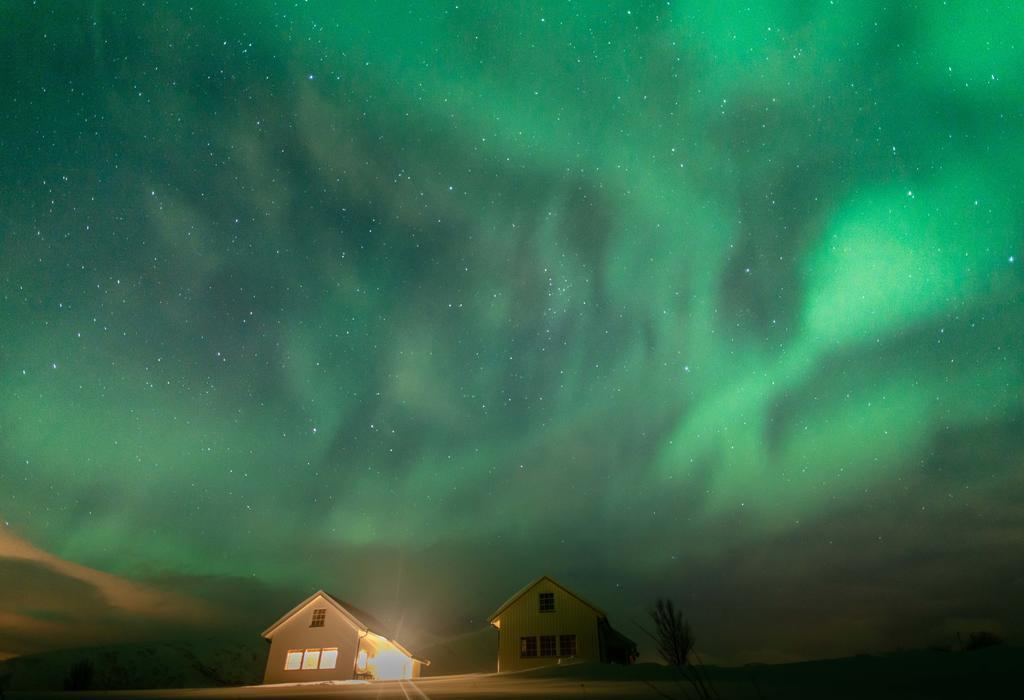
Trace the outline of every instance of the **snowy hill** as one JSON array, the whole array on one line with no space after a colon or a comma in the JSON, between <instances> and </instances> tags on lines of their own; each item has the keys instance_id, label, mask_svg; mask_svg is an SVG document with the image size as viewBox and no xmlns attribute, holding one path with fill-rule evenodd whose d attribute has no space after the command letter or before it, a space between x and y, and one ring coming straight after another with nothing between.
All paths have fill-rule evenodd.
<instances>
[{"instance_id":1,"label":"snowy hill","mask_svg":"<svg viewBox=\"0 0 1024 700\"><path fill-rule=\"evenodd\" d=\"M54 651L12 658L0 663L0 690L61 690L73 688L104 689L196 688L257 684L262 681L269 645L256 634L242 638L219 638L159 643L139 643ZM496 656L496 637L493 629L489 627L470 633L432 640L416 650L432 662L423 675L431 676L494 671ZM77 666L78 680L72 677Z\"/></svg>"},{"instance_id":2,"label":"snowy hill","mask_svg":"<svg viewBox=\"0 0 1024 700\"><path fill-rule=\"evenodd\" d=\"M0 689L12 690L117 689L180 688L231 686L259 683L262 679L268 646L260 637L243 639L215 639L145 644L132 644L54 651L12 658L0 663Z\"/></svg>"}]
</instances>

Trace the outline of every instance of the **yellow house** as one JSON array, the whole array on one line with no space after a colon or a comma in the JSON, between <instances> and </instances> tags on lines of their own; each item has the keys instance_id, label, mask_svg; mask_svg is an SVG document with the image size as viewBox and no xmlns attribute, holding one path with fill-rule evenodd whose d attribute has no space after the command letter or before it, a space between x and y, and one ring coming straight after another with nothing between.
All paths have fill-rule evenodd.
<instances>
[{"instance_id":1,"label":"yellow house","mask_svg":"<svg viewBox=\"0 0 1024 700\"><path fill-rule=\"evenodd\" d=\"M608 663L632 663L637 657L636 644L611 627L604 612L547 576L542 576L527 585L512 596L489 618L490 624L499 630L497 671L501 672L527 669L569 661L598 661Z\"/></svg>"},{"instance_id":2,"label":"yellow house","mask_svg":"<svg viewBox=\"0 0 1024 700\"><path fill-rule=\"evenodd\" d=\"M371 616L319 590L282 617L261 634L271 644L264 677L264 684L356 679L377 680L419 678L422 665L429 665L429 661L417 658L402 645L381 633L383 626Z\"/></svg>"}]
</instances>

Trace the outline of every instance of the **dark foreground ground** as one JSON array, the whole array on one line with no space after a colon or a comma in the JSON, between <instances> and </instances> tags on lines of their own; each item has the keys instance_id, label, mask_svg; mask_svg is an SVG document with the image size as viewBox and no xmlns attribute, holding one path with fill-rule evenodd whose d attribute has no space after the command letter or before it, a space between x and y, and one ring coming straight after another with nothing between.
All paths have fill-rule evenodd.
<instances>
[{"instance_id":1,"label":"dark foreground ground","mask_svg":"<svg viewBox=\"0 0 1024 700\"><path fill-rule=\"evenodd\" d=\"M707 669L707 673L719 698L760 700L806 698L1020 698L1020 675L1024 665L1024 648L1000 647L972 652L911 652L789 664ZM669 668L652 664L623 667L583 664L507 674L471 674L395 682L358 682L196 689L90 692L8 693L9 700L55 698L70 700L129 698L301 698L311 700L322 698L392 700L460 700L474 698L698 698L693 689Z\"/></svg>"}]
</instances>

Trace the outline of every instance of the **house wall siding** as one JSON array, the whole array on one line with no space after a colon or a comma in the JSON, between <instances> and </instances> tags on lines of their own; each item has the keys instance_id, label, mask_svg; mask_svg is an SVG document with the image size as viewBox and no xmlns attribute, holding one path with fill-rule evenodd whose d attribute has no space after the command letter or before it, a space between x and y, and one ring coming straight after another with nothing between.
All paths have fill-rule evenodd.
<instances>
[{"instance_id":1,"label":"house wall siding","mask_svg":"<svg viewBox=\"0 0 1024 700\"><path fill-rule=\"evenodd\" d=\"M357 642L360 631L330 603L318 596L273 631L264 679L264 683L306 682L328 680L347 680L353 677ZM284 670L288 650L338 647L337 668L320 670ZM318 608L326 609L324 627L310 627L313 611Z\"/></svg>"},{"instance_id":2,"label":"house wall siding","mask_svg":"<svg viewBox=\"0 0 1024 700\"><path fill-rule=\"evenodd\" d=\"M499 615L498 672L528 669L557 663L558 657L548 657L520 658L520 637L527 636L575 634L577 649L575 658L579 660L601 661L598 633L598 615L592 608L545 578L536 584ZM543 613L539 611L539 596L541 592L554 593L555 611Z\"/></svg>"}]
</instances>

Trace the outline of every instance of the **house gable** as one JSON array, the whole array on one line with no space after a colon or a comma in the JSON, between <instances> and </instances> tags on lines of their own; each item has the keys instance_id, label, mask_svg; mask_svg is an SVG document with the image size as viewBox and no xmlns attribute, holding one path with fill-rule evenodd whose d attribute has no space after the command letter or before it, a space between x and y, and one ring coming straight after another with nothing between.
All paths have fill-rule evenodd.
<instances>
[{"instance_id":1,"label":"house gable","mask_svg":"<svg viewBox=\"0 0 1024 700\"><path fill-rule=\"evenodd\" d=\"M369 628L359 620L334 598L323 591L319 590L293 608L262 633L264 639L272 639L279 629L285 626L291 627L299 625L304 615L311 618L305 622L306 626L310 626L312 611L318 609L323 609L329 611L329 617L333 619L339 619L354 629L360 631L365 631Z\"/></svg>"},{"instance_id":2,"label":"house gable","mask_svg":"<svg viewBox=\"0 0 1024 700\"><path fill-rule=\"evenodd\" d=\"M598 618L606 618L604 611L580 597L576 594L560 584L549 576L543 575L528 584L514 594L507 600L489 617L488 622L493 626L500 629L502 615L511 608L531 604L526 601L532 601L531 595L539 594L541 588L547 590L551 589L555 592L574 599L584 606L591 609Z\"/></svg>"}]
</instances>

